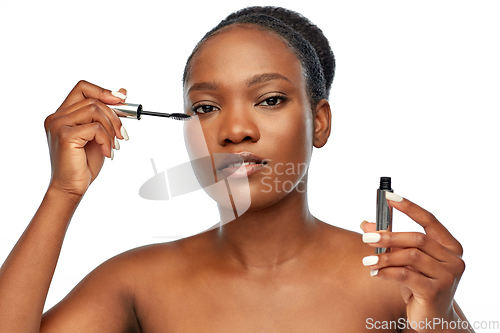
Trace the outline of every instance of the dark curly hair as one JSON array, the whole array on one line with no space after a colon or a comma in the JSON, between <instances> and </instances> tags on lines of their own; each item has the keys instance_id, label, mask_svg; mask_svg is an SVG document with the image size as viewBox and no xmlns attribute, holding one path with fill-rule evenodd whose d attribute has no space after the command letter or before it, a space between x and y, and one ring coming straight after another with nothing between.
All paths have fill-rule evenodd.
<instances>
[{"instance_id":1,"label":"dark curly hair","mask_svg":"<svg viewBox=\"0 0 500 333\"><path fill-rule=\"evenodd\" d=\"M188 59L184 71L183 80L185 84L190 72L190 64L193 57L205 41L225 28L237 24L247 24L254 25L258 28L270 31L279 36L290 48L300 61L304 71L308 93L313 111L320 99L328 99L335 70L335 59L328 41L320 29L299 13L284 8L268 6L264 7L256 6L242 9L231 14L205 35L195 48Z\"/></svg>"}]
</instances>

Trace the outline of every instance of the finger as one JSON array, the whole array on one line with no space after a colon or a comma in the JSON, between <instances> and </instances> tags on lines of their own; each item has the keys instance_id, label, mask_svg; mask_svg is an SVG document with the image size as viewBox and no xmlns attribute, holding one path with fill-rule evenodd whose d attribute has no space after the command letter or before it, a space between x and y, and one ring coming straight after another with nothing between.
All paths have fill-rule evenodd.
<instances>
[{"instance_id":1,"label":"finger","mask_svg":"<svg viewBox=\"0 0 500 333\"><path fill-rule=\"evenodd\" d=\"M60 122L66 125L71 127L78 126L94 122L99 122L107 132L113 146L116 130L110 120L101 108L96 104L92 103L84 106L75 111L65 115L56 119L55 122Z\"/></svg>"},{"instance_id":2,"label":"finger","mask_svg":"<svg viewBox=\"0 0 500 333\"><path fill-rule=\"evenodd\" d=\"M112 92L112 93L115 97L119 97L124 99L121 101L124 101L126 99L127 95L127 90L124 88L120 88L117 92L121 94L121 95L116 94L116 92Z\"/></svg>"},{"instance_id":3,"label":"finger","mask_svg":"<svg viewBox=\"0 0 500 333\"><path fill-rule=\"evenodd\" d=\"M95 103L106 116L108 118L112 125L114 129L114 135L118 137L120 139L124 139L124 137L122 127L122 123L120 117L108 106L102 102L94 99L85 99L87 100L81 102L85 105L83 102L87 102L88 104Z\"/></svg>"},{"instance_id":4,"label":"finger","mask_svg":"<svg viewBox=\"0 0 500 333\"><path fill-rule=\"evenodd\" d=\"M83 148L89 142L95 140L95 142L101 146L101 150L103 155L109 158L113 157L112 156L112 148L111 140L108 133L100 122L93 122L91 123L87 123L79 126L71 127L67 129L67 134L68 138L67 143L77 148Z\"/></svg>"},{"instance_id":5,"label":"finger","mask_svg":"<svg viewBox=\"0 0 500 333\"><path fill-rule=\"evenodd\" d=\"M113 129L112 131L109 131L109 126L105 126L105 127L113 137L116 136L121 139L123 139L122 128L122 123L120 119L114 111L110 109L107 105L95 99L91 98L79 102L72 105L67 108L58 111L59 114L68 114L73 113L77 111L83 112L79 110L87 110L88 112L101 113L105 116L111 125ZM92 118L85 118L81 115L77 119L81 122L77 124L72 124L72 126L83 124L83 121L89 122L93 121Z\"/></svg>"},{"instance_id":6,"label":"finger","mask_svg":"<svg viewBox=\"0 0 500 333\"><path fill-rule=\"evenodd\" d=\"M373 232L376 231L376 224L372 222L369 222L365 220L361 223L360 227L365 233L369 232Z\"/></svg>"},{"instance_id":7,"label":"finger","mask_svg":"<svg viewBox=\"0 0 500 333\"><path fill-rule=\"evenodd\" d=\"M83 80L77 83L60 107L59 109L63 109L68 107L78 102L88 98L93 98L101 101L106 104L117 104L125 101L126 95L126 89L121 89L117 92L113 92Z\"/></svg>"},{"instance_id":8,"label":"finger","mask_svg":"<svg viewBox=\"0 0 500 333\"><path fill-rule=\"evenodd\" d=\"M372 270L370 274L377 277L389 280L396 281L404 285L412 291L413 295L422 298L426 298L425 294L430 294L432 289L434 291L434 280L426 277L420 273L413 270L407 267L386 267L388 268L376 269Z\"/></svg>"},{"instance_id":9,"label":"finger","mask_svg":"<svg viewBox=\"0 0 500 333\"><path fill-rule=\"evenodd\" d=\"M363 241L369 245L374 247L391 248L395 247L398 248L416 248L436 259L440 261L447 261L456 256L455 254L428 235L422 233L414 232L377 232L373 233L367 233L363 235Z\"/></svg>"},{"instance_id":10,"label":"finger","mask_svg":"<svg viewBox=\"0 0 500 333\"><path fill-rule=\"evenodd\" d=\"M382 254L369 256L363 258L363 264L366 266L371 266L372 269L379 270L388 267L410 267L428 277L433 278L437 278L442 275L445 269L442 263L418 249L414 248L405 249L395 252L387 252Z\"/></svg>"},{"instance_id":11,"label":"finger","mask_svg":"<svg viewBox=\"0 0 500 333\"><path fill-rule=\"evenodd\" d=\"M462 255L463 251L462 247L460 244L442 224L438 221L434 215L407 199L404 199L391 193L388 197L388 201L389 205L405 214L423 227L425 231L425 233L455 253ZM402 200L398 202L399 198Z\"/></svg>"}]
</instances>

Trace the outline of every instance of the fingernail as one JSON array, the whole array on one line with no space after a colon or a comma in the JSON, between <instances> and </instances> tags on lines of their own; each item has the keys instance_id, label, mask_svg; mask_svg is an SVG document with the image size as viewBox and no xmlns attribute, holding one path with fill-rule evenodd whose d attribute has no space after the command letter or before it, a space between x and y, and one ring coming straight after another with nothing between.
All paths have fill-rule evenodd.
<instances>
[{"instance_id":1,"label":"fingernail","mask_svg":"<svg viewBox=\"0 0 500 333\"><path fill-rule=\"evenodd\" d=\"M363 265L365 266L369 266L377 264L379 260L379 257L377 256L373 256L373 255L371 256L367 256L362 259Z\"/></svg>"},{"instance_id":2,"label":"fingernail","mask_svg":"<svg viewBox=\"0 0 500 333\"><path fill-rule=\"evenodd\" d=\"M388 200L396 202L400 202L404 199L402 197L394 193L386 191L385 195L387 200Z\"/></svg>"},{"instance_id":3,"label":"fingernail","mask_svg":"<svg viewBox=\"0 0 500 333\"><path fill-rule=\"evenodd\" d=\"M372 270L370 273L370 276L376 276L378 274L379 270L378 269L374 269L376 270Z\"/></svg>"},{"instance_id":4,"label":"fingernail","mask_svg":"<svg viewBox=\"0 0 500 333\"><path fill-rule=\"evenodd\" d=\"M114 139L114 141L115 149L118 150L120 149L120 145L118 140L116 136Z\"/></svg>"},{"instance_id":5,"label":"fingernail","mask_svg":"<svg viewBox=\"0 0 500 333\"><path fill-rule=\"evenodd\" d=\"M364 235L363 233L362 239L364 243L374 243L378 242L381 238L381 237L380 233L365 233Z\"/></svg>"},{"instance_id":6,"label":"fingernail","mask_svg":"<svg viewBox=\"0 0 500 333\"><path fill-rule=\"evenodd\" d=\"M128 97L124 94L118 91L111 91L111 94L114 96L124 100L125 99Z\"/></svg>"},{"instance_id":7,"label":"fingernail","mask_svg":"<svg viewBox=\"0 0 500 333\"><path fill-rule=\"evenodd\" d=\"M128 133L127 133L126 129L122 126L120 130L121 134L126 141L130 140L129 139Z\"/></svg>"},{"instance_id":8,"label":"fingernail","mask_svg":"<svg viewBox=\"0 0 500 333\"><path fill-rule=\"evenodd\" d=\"M114 151L112 147L111 150L111 158L109 159L113 160L114 158Z\"/></svg>"}]
</instances>

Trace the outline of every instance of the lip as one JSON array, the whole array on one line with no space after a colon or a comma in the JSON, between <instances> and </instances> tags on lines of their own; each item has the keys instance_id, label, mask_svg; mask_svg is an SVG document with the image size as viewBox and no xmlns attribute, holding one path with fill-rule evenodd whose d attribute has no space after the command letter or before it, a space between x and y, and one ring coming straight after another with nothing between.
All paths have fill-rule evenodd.
<instances>
[{"instance_id":1,"label":"lip","mask_svg":"<svg viewBox=\"0 0 500 333\"><path fill-rule=\"evenodd\" d=\"M217 172L221 174L224 178L231 176L231 178L236 178L247 177L257 172L263 168L269 163L267 159L264 159L250 152L246 151L241 152L228 154L229 155L219 162L217 166ZM236 166L229 167L229 165L236 163L241 163L243 159L243 162L254 162L255 164Z\"/></svg>"},{"instance_id":2,"label":"lip","mask_svg":"<svg viewBox=\"0 0 500 333\"><path fill-rule=\"evenodd\" d=\"M229 164L240 163L243 159L243 162L254 162L257 164L267 164L267 160L260 157L250 152L246 151L241 151L243 152L233 153L227 153L229 156L226 157L219 162L216 167L218 171L222 171L223 169L227 168Z\"/></svg>"}]
</instances>

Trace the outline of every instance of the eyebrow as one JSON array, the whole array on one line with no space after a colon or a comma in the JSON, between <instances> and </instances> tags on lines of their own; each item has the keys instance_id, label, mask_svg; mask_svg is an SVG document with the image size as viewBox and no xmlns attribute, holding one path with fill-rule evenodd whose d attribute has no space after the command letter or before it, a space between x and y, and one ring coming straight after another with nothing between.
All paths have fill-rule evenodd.
<instances>
[{"instance_id":1,"label":"eyebrow","mask_svg":"<svg viewBox=\"0 0 500 333\"><path fill-rule=\"evenodd\" d=\"M208 90L216 90L218 89L218 85L216 83L212 82L199 82L201 83L196 83L191 86L188 90L188 94L189 93L193 91Z\"/></svg>"},{"instance_id":2,"label":"eyebrow","mask_svg":"<svg viewBox=\"0 0 500 333\"><path fill-rule=\"evenodd\" d=\"M253 85L270 81L275 80L283 80L287 81L291 83L291 81L286 77L278 73L262 73L264 74L259 74L252 77L246 81L247 88Z\"/></svg>"},{"instance_id":3,"label":"eyebrow","mask_svg":"<svg viewBox=\"0 0 500 333\"><path fill-rule=\"evenodd\" d=\"M255 75L250 78L245 82L248 87L258 84L274 80L283 80L287 81L291 83L289 79L281 74L277 73L264 73ZM213 82L201 82L193 84L188 90L188 94L193 91L210 90L218 90L218 85Z\"/></svg>"}]
</instances>

